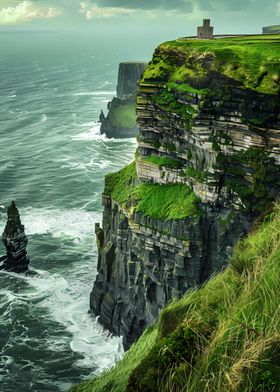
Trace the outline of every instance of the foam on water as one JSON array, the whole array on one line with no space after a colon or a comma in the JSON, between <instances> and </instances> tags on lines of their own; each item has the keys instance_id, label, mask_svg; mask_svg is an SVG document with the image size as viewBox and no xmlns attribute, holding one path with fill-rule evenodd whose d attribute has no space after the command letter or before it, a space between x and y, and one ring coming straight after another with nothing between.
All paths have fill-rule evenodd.
<instances>
[{"instance_id":1,"label":"foam on water","mask_svg":"<svg viewBox=\"0 0 280 392\"><path fill-rule=\"evenodd\" d=\"M23 293L15 293L5 290L0 290L0 295L4 295L1 300L7 308L1 315L1 325L6 320L6 324L10 324L10 317L11 307L32 301L37 306L44 308L51 318L64 326L72 336L69 342L63 338L58 341L55 337L49 336L47 339L47 343L50 349L63 351L69 343L73 352L81 354L83 358L77 360L75 366L80 367L92 368L93 364L98 364L99 372L101 372L114 364L119 359L123 356L122 339L116 337L114 338L104 331L92 314L88 312L88 303L85 299L86 289L87 291L91 288L87 286L82 291L78 284L75 285L75 274L67 280L58 274L50 274L46 271L42 270L33 270L38 274L34 276L19 275L5 272L2 273L13 277L18 280L23 280L29 285L31 289ZM23 334L17 343L26 338Z\"/></svg>"},{"instance_id":2,"label":"foam on water","mask_svg":"<svg viewBox=\"0 0 280 392\"><path fill-rule=\"evenodd\" d=\"M94 236L94 224L101 222L102 216L100 212L90 212L79 209L69 210L56 210L42 209L29 207L21 209L21 219L25 226L26 235L35 235L50 234L54 237L58 237L65 236L82 241L90 236ZM6 220L6 214L0 212L0 231L3 231Z\"/></svg>"},{"instance_id":3,"label":"foam on water","mask_svg":"<svg viewBox=\"0 0 280 392\"><path fill-rule=\"evenodd\" d=\"M100 124L98 123L91 123L92 127L86 131L74 136L72 136L72 140L82 140L86 141L93 140L105 140L107 139L105 134L101 134L100 131Z\"/></svg>"},{"instance_id":4,"label":"foam on water","mask_svg":"<svg viewBox=\"0 0 280 392\"><path fill-rule=\"evenodd\" d=\"M43 122L46 122L48 120L48 116L45 114L43 114L41 118L42 123Z\"/></svg>"},{"instance_id":5,"label":"foam on water","mask_svg":"<svg viewBox=\"0 0 280 392\"><path fill-rule=\"evenodd\" d=\"M97 91L93 92L87 92L75 93L72 95L77 96L96 96L109 95L113 96L115 93L115 91Z\"/></svg>"},{"instance_id":6,"label":"foam on water","mask_svg":"<svg viewBox=\"0 0 280 392\"><path fill-rule=\"evenodd\" d=\"M28 284L31 290L16 293L11 291L1 290L0 295L5 295L1 302L9 307L2 315L2 323L7 315L9 323L10 306L24 302L34 302L48 313L53 320L63 325L72 337L68 344L66 338L59 341L50 335L47 340L48 347L54 350L65 350L65 345L70 344L71 350L83 356L75 362L75 366L92 369L93 364L98 364L98 373L111 366L123 356L122 339L112 337L104 331L95 318L89 313L88 296L92 286L93 276L89 276L93 266L91 261L82 259L76 263L67 273L65 277L58 273L53 274L43 269L32 269L37 275L21 275L5 272L0 272L17 280L21 280ZM29 236L34 235L50 234L54 237L66 237L78 239L78 243L73 242L72 247L74 248L82 243L88 243L89 238L93 238L94 223L101 221L101 214L97 212L93 213L80 210L50 210L27 208L22 210L22 221L26 223L26 231ZM86 281L81 285L80 276L84 275L86 269L88 272ZM3 229L4 220L3 213L0 222L0 229ZM95 246L92 241L91 247Z\"/></svg>"}]
</instances>

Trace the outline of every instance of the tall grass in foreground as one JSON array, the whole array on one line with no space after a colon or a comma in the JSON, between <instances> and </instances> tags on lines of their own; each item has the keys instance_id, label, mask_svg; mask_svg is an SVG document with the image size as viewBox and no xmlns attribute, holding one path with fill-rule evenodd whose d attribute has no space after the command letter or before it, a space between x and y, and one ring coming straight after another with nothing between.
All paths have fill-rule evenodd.
<instances>
[{"instance_id":1,"label":"tall grass in foreground","mask_svg":"<svg viewBox=\"0 0 280 392\"><path fill-rule=\"evenodd\" d=\"M183 323L187 323L192 319L202 319L207 322L210 333L210 337L202 347L192 366L188 362L183 362L174 368L170 368L167 372L166 382L159 386L160 391L214 391L238 391L242 392L269 391L280 391L280 235L280 210L278 205L272 218L263 224L257 232L253 233L245 240L240 242L236 248L229 268L222 274L215 277L202 289L193 294L192 304L185 314ZM202 297L203 306L198 307Z\"/></svg>"}]
</instances>

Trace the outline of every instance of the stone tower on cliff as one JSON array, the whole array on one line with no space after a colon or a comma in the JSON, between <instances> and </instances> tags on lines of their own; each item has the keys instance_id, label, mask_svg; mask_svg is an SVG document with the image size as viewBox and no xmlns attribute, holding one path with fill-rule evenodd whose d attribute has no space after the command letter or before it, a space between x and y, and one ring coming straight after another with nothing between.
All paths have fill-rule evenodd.
<instances>
[{"instance_id":1,"label":"stone tower on cliff","mask_svg":"<svg viewBox=\"0 0 280 392\"><path fill-rule=\"evenodd\" d=\"M204 19L203 22L203 26L198 27L197 30L197 38L204 39L214 39L214 26L213 28L210 24L210 19Z\"/></svg>"}]
</instances>

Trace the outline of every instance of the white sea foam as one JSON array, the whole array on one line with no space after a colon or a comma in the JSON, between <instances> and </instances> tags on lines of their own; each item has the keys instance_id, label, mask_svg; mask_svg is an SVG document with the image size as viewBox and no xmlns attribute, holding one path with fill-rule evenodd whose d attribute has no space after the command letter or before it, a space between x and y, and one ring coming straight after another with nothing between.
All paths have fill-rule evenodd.
<instances>
[{"instance_id":1,"label":"white sea foam","mask_svg":"<svg viewBox=\"0 0 280 392\"><path fill-rule=\"evenodd\" d=\"M63 325L72 337L57 341L56 337L48 336L47 341L48 348L58 351L67 349L69 345L73 351L82 354L83 358L76 361L75 366L93 368L95 363L98 367L98 371L102 371L114 365L115 362L123 356L122 339L112 337L107 333L103 329L89 312L88 298L94 278L93 249L90 258L84 258L84 252L74 265L63 274L57 273L52 274L48 271L35 269L36 275L21 275L5 272L0 272L22 280L29 284L29 290L14 292L0 289L0 294L5 294L5 303L13 306L22 302L34 301L34 306L39 306L46 309L46 316ZM93 236L94 222L101 222L101 213L96 212L92 213L82 210L52 210L33 208L22 208L21 213L22 221L25 225L27 235L51 233L54 237L67 236L75 239L67 251L71 252L84 241L95 246L92 240ZM9 308L5 314L7 314L7 324L9 321ZM0 222L1 229L4 223L3 218Z\"/></svg>"},{"instance_id":2,"label":"white sea foam","mask_svg":"<svg viewBox=\"0 0 280 392\"><path fill-rule=\"evenodd\" d=\"M101 169L105 169L105 168L109 167L111 162L107 160L102 160L99 162L94 163Z\"/></svg>"},{"instance_id":3,"label":"white sea foam","mask_svg":"<svg viewBox=\"0 0 280 392\"><path fill-rule=\"evenodd\" d=\"M75 93L74 96L92 96L90 95L94 96L111 95L111 96L115 95L115 91L96 91L94 92L87 92Z\"/></svg>"},{"instance_id":4,"label":"white sea foam","mask_svg":"<svg viewBox=\"0 0 280 392\"><path fill-rule=\"evenodd\" d=\"M53 210L34 208L29 207L21 209L21 218L22 222L25 226L26 235L45 234L50 234L54 237L69 237L76 240L76 242L81 242L89 236L93 236L94 224L101 221L101 213L85 211L79 209L67 210ZM0 219L0 231L4 229L5 219L4 213Z\"/></svg>"},{"instance_id":5,"label":"white sea foam","mask_svg":"<svg viewBox=\"0 0 280 392\"><path fill-rule=\"evenodd\" d=\"M78 127L86 127L93 126L97 123L92 121L90 122L79 124L74 124Z\"/></svg>"},{"instance_id":6,"label":"white sea foam","mask_svg":"<svg viewBox=\"0 0 280 392\"><path fill-rule=\"evenodd\" d=\"M77 135L72 137L72 140L106 140L106 135L100 133L100 124L98 123L93 123L94 125L89 129L88 130Z\"/></svg>"},{"instance_id":7,"label":"white sea foam","mask_svg":"<svg viewBox=\"0 0 280 392\"><path fill-rule=\"evenodd\" d=\"M43 114L41 120L42 122L46 122L48 120L48 116L45 114Z\"/></svg>"},{"instance_id":8,"label":"white sea foam","mask_svg":"<svg viewBox=\"0 0 280 392\"><path fill-rule=\"evenodd\" d=\"M90 268L92 268L92 263L87 262L87 264L80 264L73 270L71 275L65 278L59 274L51 274L46 271L40 270L35 270L37 274L33 276L23 275L19 275L12 273L0 272L22 280L29 284L29 290L24 292L17 293L5 290L0 290L0 294L6 296L2 300L4 303L9 305L2 315L2 323L6 318L6 323L9 323L10 307L25 302L33 301L50 314L52 319L63 325L72 336L71 340L63 339L57 340L57 337L48 336L47 340L48 348L55 351L64 350L70 345L72 351L82 354L83 358L78 360L75 364L78 367L83 367L92 368L94 363L98 365L98 371L100 372L114 365L117 360L121 359L123 355L122 338L118 337L113 337L108 333L98 324L97 320L92 314L88 312L88 297L92 283L90 278L86 284L81 284L77 276L86 269L90 272Z\"/></svg>"},{"instance_id":9,"label":"white sea foam","mask_svg":"<svg viewBox=\"0 0 280 392\"><path fill-rule=\"evenodd\" d=\"M77 361L76 366L87 367L91 368L93 363L98 364L100 371L112 366L123 355L122 338L113 338L107 333L103 329L97 322L95 318L88 312L88 303L87 299L91 286L82 288L74 279L66 285L58 278L58 282L53 281L49 282L51 289L51 294L44 299L41 305L49 308L53 318L58 322L63 324L72 335L70 345L72 350L82 354L84 358ZM84 264L81 268L88 268ZM41 283L38 279L36 284Z\"/></svg>"},{"instance_id":10,"label":"white sea foam","mask_svg":"<svg viewBox=\"0 0 280 392\"><path fill-rule=\"evenodd\" d=\"M102 214L95 212L94 213L80 210L53 210L35 209L29 208L31 209L22 210L21 216L23 222L26 222L26 235L51 233L55 237L67 236L81 241L89 235L93 235L93 230L95 222L100 222Z\"/></svg>"}]
</instances>

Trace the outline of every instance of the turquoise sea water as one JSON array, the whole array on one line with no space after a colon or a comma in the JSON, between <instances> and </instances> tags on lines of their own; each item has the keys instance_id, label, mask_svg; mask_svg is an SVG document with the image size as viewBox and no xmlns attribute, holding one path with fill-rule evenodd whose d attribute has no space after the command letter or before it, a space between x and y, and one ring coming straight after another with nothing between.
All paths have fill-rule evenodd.
<instances>
[{"instance_id":1,"label":"turquoise sea water","mask_svg":"<svg viewBox=\"0 0 280 392\"><path fill-rule=\"evenodd\" d=\"M65 391L70 385L110 367L123 353L121 338L111 337L99 326L93 315L89 313L89 296L96 272L96 249L94 231L94 224L101 221L101 197L105 174L116 170L132 160L136 143L134 139L108 140L99 134L98 115L115 93L118 61L134 60L135 54L127 48L119 50L88 38L75 40L69 34L1 34L0 41L0 229L2 233L6 218L5 209L12 199L16 200L29 240L28 251L32 267L39 273L37 277L18 276L11 273L0 272L0 392L40 392ZM5 252L0 243L0 254ZM145 60L144 56L136 59Z\"/></svg>"}]
</instances>

